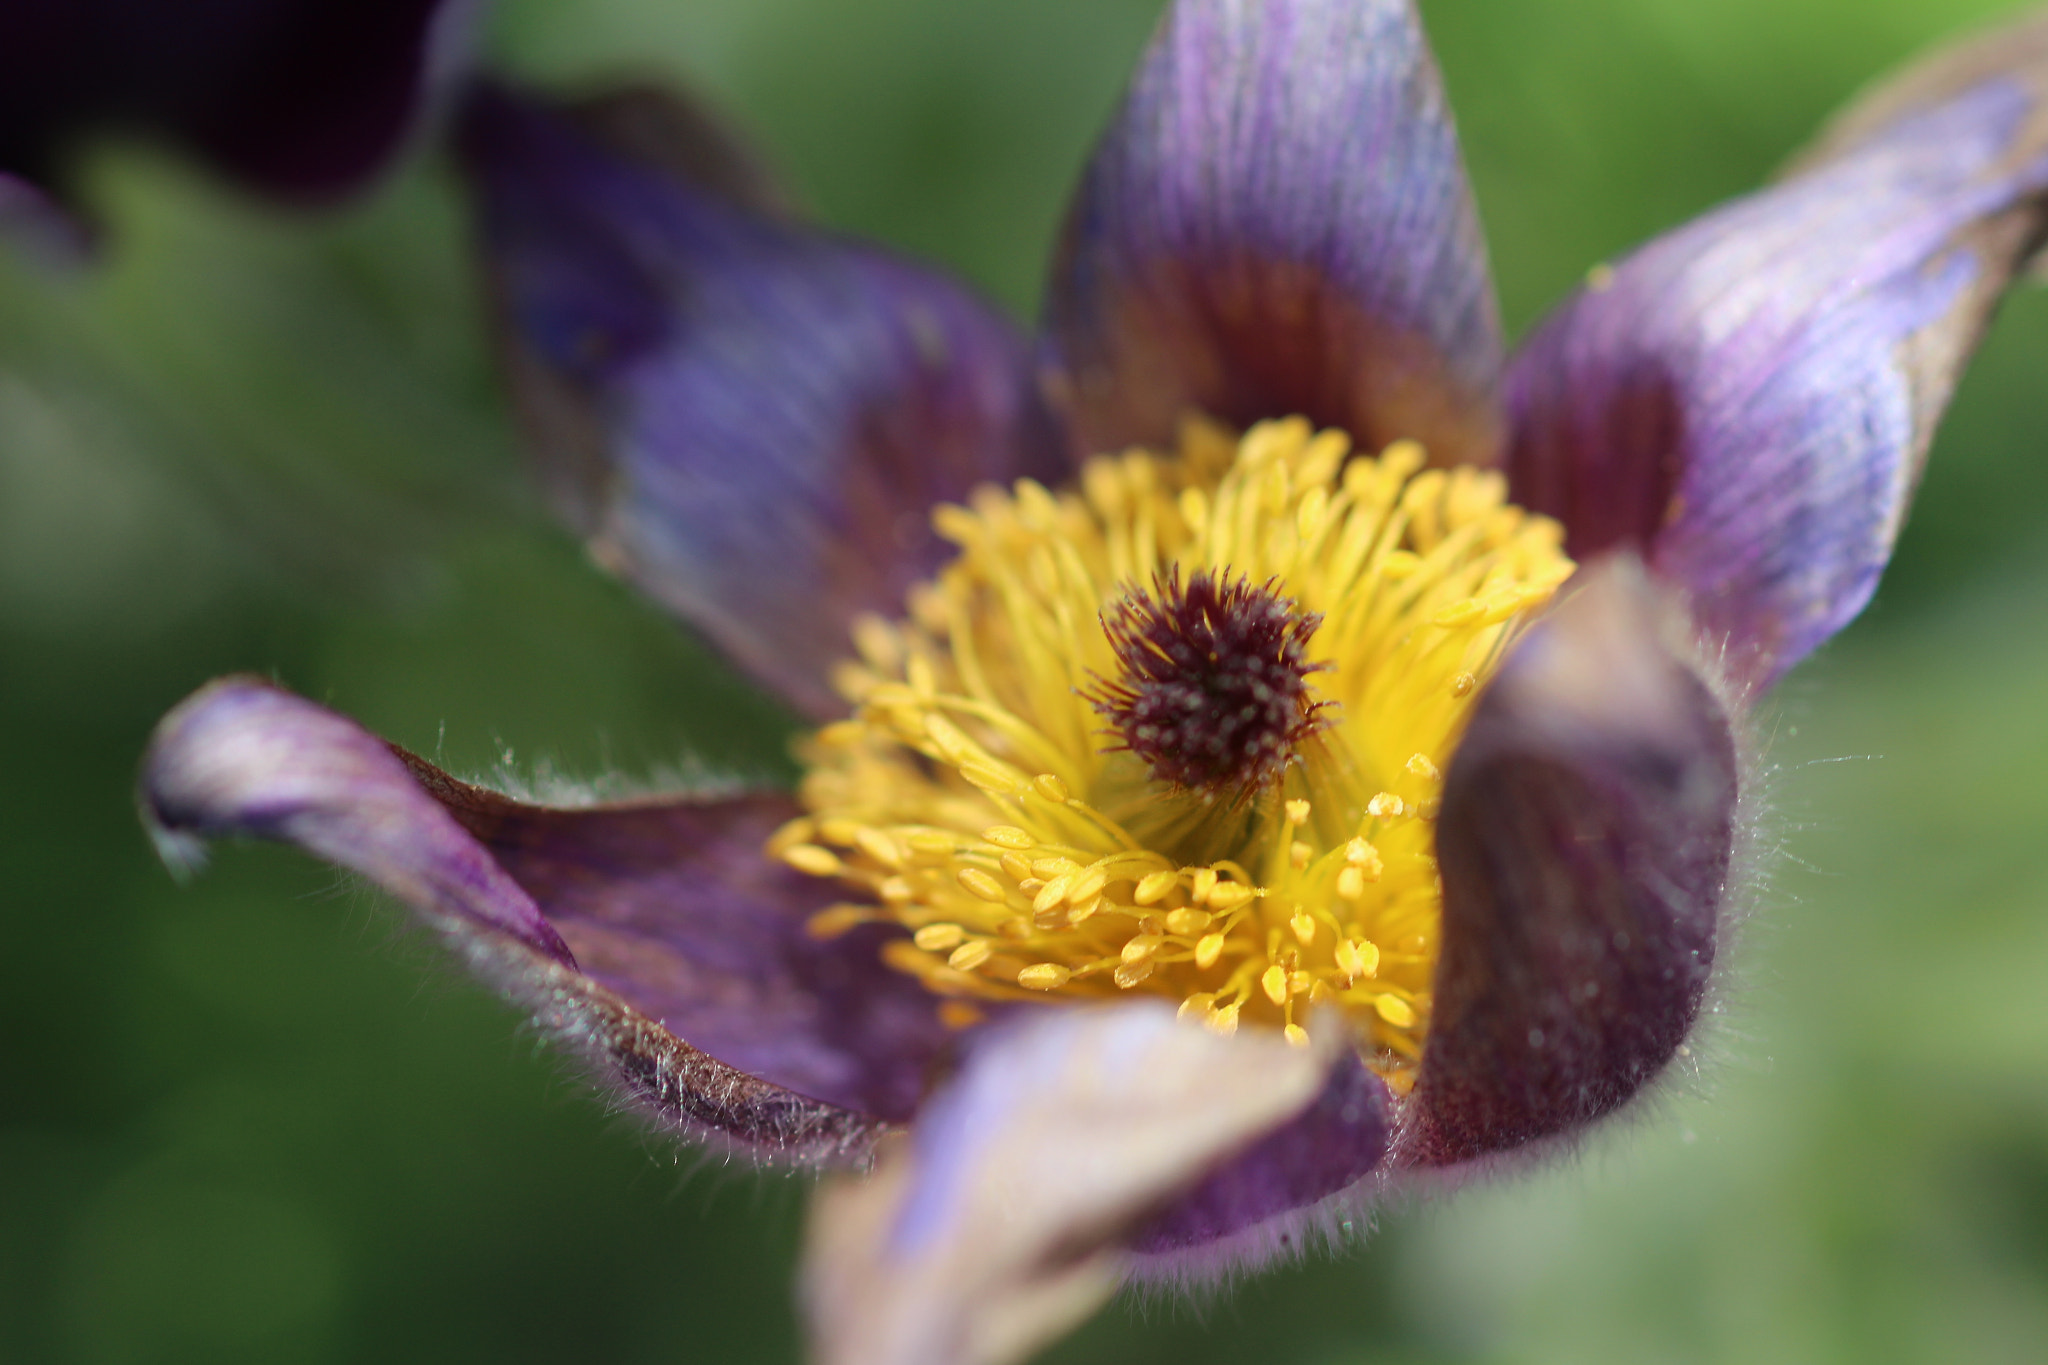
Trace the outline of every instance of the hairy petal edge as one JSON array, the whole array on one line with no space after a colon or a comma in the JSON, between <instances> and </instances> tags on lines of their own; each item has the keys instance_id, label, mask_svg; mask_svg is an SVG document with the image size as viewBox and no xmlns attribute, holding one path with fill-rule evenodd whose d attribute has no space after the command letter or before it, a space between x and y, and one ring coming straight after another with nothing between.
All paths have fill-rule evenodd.
<instances>
[{"instance_id":1,"label":"hairy petal edge","mask_svg":"<svg viewBox=\"0 0 2048 1365\"><path fill-rule=\"evenodd\" d=\"M1736 748L1728 715L1688 659L1692 638L1682 617L1630 559L1616 556L1581 571L1575 589L1519 643L1481 701L1447 773L1438 836L1445 918L1430 1030L1396 1147L1401 1163L1441 1168L1569 1135L1625 1103L1664 1067L1690 1031L1709 981L1733 848L1738 791Z\"/></svg>"},{"instance_id":2,"label":"hairy petal edge","mask_svg":"<svg viewBox=\"0 0 2048 1365\"><path fill-rule=\"evenodd\" d=\"M197 861L203 839L242 834L288 842L370 879L412 906L456 956L530 1010L545 1031L590 1065L597 1080L669 1128L773 1159L812 1164L862 1160L886 1125L881 1117L809 1096L715 1058L677 1035L648 1007L665 1001L629 973L611 975L582 965L532 895L418 778L424 770L447 790L461 786L332 712L257 679L228 677L203 689L164 718L143 764L140 794L146 821L173 865ZM577 920L565 914L562 926L579 933ZM694 850L680 847L673 856L686 861Z\"/></svg>"}]
</instances>

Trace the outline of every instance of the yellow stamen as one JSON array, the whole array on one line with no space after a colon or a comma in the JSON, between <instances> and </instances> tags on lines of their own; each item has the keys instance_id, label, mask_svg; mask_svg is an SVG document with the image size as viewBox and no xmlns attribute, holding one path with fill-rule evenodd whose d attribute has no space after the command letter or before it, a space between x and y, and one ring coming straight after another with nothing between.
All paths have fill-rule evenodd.
<instances>
[{"instance_id":1,"label":"yellow stamen","mask_svg":"<svg viewBox=\"0 0 2048 1365\"><path fill-rule=\"evenodd\" d=\"M1018 975L1018 984L1032 990L1051 991L1067 984L1073 974L1068 967L1054 963L1040 963L1023 968Z\"/></svg>"},{"instance_id":2,"label":"yellow stamen","mask_svg":"<svg viewBox=\"0 0 2048 1365\"><path fill-rule=\"evenodd\" d=\"M1432 824L1444 778L1474 702L1515 634L1571 572L1557 524L1508 505L1498 474L1428 468L1421 447L1399 441L1376 456L1353 455L1345 438L1295 420L1257 425L1239 439L1194 423L1173 455L1134 452L1087 462L1073 490L983 488L933 517L958 557L911 596L903 619L857 623L851 662L835 676L855 713L805 741L804 815L771 836L770 857L849 887L848 901L813 915L809 932L825 937L874 919L909 930L883 957L945 997L943 1019L965 1028L974 1000L1100 999L1136 991L1179 1000L1183 1017L1225 1034L1246 1022L1306 1044L1308 1017L1352 1030L1368 1063L1404 1092L1423 1049L1441 913ZM1086 694L1119 666L1101 620L1131 594L1172 573L1257 585L1301 615L1316 722L1286 740L1291 751L1246 790L1177 790L1120 744Z\"/></svg>"},{"instance_id":3,"label":"yellow stamen","mask_svg":"<svg viewBox=\"0 0 2048 1365\"><path fill-rule=\"evenodd\" d=\"M1288 976L1284 968L1276 964L1268 967L1262 975L1260 983L1265 994L1276 1006L1286 1003L1289 992Z\"/></svg>"},{"instance_id":4,"label":"yellow stamen","mask_svg":"<svg viewBox=\"0 0 2048 1365\"><path fill-rule=\"evenodd\" d=\"M965 937L965 932L960 925L951 923L936 923L919 928L912 937L916 947L927 952L948 952L959 945Z\"/></svg>"}]
</instances>

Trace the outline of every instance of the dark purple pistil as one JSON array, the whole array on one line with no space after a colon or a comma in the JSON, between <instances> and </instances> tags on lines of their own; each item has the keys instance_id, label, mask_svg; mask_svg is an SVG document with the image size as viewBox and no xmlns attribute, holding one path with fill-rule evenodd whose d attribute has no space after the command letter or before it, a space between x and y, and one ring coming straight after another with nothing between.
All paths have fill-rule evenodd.
<instances>
[{"instance_id":1,"label":"dark purple pistil","mask_svg":"<svg viewBox=\"0 0 2048 1365\"><path fill-rule=\"evenodd\" d=\"M1242 578L1226 582L1210 570L1197 570L1183 586L1176 568L1146 591L1133 587L1101 620L1121 667L1115 680L1098 678L1086 697L1109 722L1117 744L1150 764L1152 778L1176 787L1214 793L1229 789L1250 790L1279 778L1296 746L1319 726L1322 703L1311 700L1306 677L1323 665L1309 662L1306 646L1322 617L1298 611L1292 600Z\"/></svg>"}]
</instances>

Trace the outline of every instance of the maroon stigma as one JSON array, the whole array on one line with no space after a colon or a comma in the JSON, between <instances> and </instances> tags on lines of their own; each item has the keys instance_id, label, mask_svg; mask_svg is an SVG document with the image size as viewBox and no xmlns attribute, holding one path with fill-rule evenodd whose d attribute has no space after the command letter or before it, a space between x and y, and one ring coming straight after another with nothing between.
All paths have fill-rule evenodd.
<instances>
[{"instance_id":1,"label":"maroon stigma","mask_svg":"<svg viewBox=\"0 0 2048 1365\"><path fill-rule=\"evenodd\" d=\"M1306 646L1322 616L1298 611L1293 601L1245 579L1226 581L1209 569L1198 570L1182 585L1177 567L1154 579L1150 594L1134 587L1100 620L1122 668L1114 681L1098 677L1084 695L1108 721L1120 747L1149 763L1153 780L1208 793L1254 790L1279 778L1298 744L1322 724L1319 713L1327 703L1311 700L1306 675L1325 666L1308 661Z\"/></svg>"}]
</instances>

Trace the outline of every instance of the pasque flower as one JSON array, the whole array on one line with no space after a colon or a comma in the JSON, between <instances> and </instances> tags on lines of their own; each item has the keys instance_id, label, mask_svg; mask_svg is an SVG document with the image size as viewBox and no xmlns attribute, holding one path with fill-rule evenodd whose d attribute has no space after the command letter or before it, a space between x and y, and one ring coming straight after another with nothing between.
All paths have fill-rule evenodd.
<instances>
[{"instance_id":1,"label":"pasque flower","mask_svg":"<svg viewBox=\"0 0 2048 1365\"><path fill-rule=\"evenodd\" d=\"M179 142L253 190L297 203L332 199L361 185L384 162L412 124L428 83L437 28L452 7L446 0L193 0L171 6L144 0L11 0L0 7L0 227L50 235L76 232L55 197L66 191L67 159L84 139L109 130L140 132Z\"/></svg>"},{"instance_id":2,"label":"pasque flower","mask_svg":"<svg viewBox=\"0 0 2048 1365\"><path fill-rule=\"evenodd\" d=\"M546 809L458 781L323 708L251 679L217 681L165 718L141 779L146 816L174 859L225 832L285 839L385 885L617 1091L681 1133L786 1163L875 1169L823 1192L805 1285L823 1359L939 1362L1013 1357L1130 1274L1169 1277L1251 1264L1346 1228L1389 1182L1441 1178L1570 1139L1638 1094L1677 1055L1698 1015L1740 879L1746 706L1864 605L1887 556L1953 377L2043 228L2048 20L2035 18L1927 61L1855 105L1784 178L1604 267L1505 357L1474 210L1434 65L1406 0L1180 0L1166 15L1076 195L1035 348L965 290L919 267L797 222L734 146L692 110L644 91L557 109L497 87L475 92L460 127L514 395L557 500L603 562L666 604L812 721L799 792L715 791Z\"/></svg>"}]
</instances>

